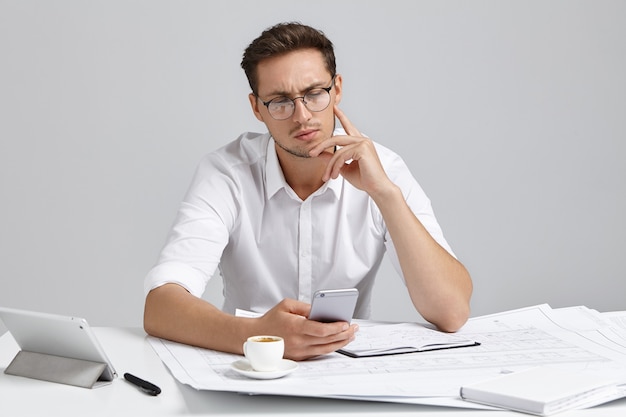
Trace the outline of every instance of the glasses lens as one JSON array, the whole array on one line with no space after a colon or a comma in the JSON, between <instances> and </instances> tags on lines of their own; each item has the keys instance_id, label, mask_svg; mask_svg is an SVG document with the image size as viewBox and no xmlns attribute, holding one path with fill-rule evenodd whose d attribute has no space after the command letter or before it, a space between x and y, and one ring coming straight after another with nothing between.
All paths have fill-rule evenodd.
<instances>
[{"instance_id":1,"label":"glasses lens","mask_svg":"<svg viewBox=\"0 0 626 417\"><path fill-rule=\"evenodd\" d=\"M310 111L318 112L323 110L327 108L330 102L330 96L329 92L324 89L315 89L306 93L303 99L306 106Z\"/></svg>"},{"instance_id":2,"label":"glasses lens","mask_svg":"<svg viewBox=\"0 0 626 417\"><path fill-rule=\"evenodd\" d=\"M293 114L294 110L294 102L290 99L286 97L281 97L271 101L268 106L268 110L271 116L277 120L281 120L289 118Z\"/></svg>"}]
</instances>

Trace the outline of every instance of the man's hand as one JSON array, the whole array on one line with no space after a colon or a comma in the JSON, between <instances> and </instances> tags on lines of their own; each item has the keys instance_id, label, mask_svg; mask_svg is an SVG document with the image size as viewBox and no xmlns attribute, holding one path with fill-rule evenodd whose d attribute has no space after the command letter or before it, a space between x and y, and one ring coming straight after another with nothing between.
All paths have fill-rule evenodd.
<instances>
[{"instance_id":1,"label":"man's hand","mask_svg":"<svg viewBox=\"0 0 626 417\"><path fill-rule=\"evenodd\" d=\"M261 333L282 336L285 341L285 357L294 360L303 360L333 352L343 347L354 339L359 326L355 324L351 325L345 322L323 323L306 319L310 311L310 305L293 299L285 299L259 318L258 329Z\"/></svg>"},{"instance_id":2,"label":"man's hand","mask_svg":"<svg viewBox=\"0 0 626 417\"><path fill-rule=\"evenodd\" d=\"M373 196L393 186L386 174L379 159L373 143L370 139L364 137L341 110L335 104L334 112L347 134L346 136L334 136L325 140L310 150L310 156L328 159L328 164L322 178L325 181L337 178L340 174L354 186L359 189L364 191ZM330 154L323 150L338 146L337 152Z\"/></svg>"}]
</instances>

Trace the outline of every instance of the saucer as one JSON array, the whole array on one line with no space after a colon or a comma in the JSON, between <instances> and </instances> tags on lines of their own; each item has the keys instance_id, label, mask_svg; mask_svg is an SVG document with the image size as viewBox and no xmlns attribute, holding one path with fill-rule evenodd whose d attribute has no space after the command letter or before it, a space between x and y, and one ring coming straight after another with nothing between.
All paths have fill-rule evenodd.
<instances>
[{"instance_id":1,"label":"saucer","mask_svg":"<svg viewBox=\"0 0 626 417\"><path fill-rule=\"evenodd\" d=\"M280 378L292 372L298 368L298 364L292 360L284 359L280 362L278 368L274 371L256 371L252 369L250 362L246 359L242 359L236 361L231 364L231 369L247 377L255 379L275 379Z\"/></svg>"}]
</instances>

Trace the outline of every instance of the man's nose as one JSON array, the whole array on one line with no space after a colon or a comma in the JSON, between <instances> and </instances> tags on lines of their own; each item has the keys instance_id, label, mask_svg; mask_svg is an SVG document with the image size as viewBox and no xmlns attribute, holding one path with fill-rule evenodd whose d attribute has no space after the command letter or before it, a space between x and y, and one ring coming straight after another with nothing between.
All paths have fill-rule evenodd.
<instances>
[{"instance_id":1,"label":"man's nose","mask_svg":"<svg viewBox=\"0 0 626 417\"><path fill-rule=\"evenodd\" d=\"M312 117L311 113L308 109L305 104L304 97L297 97L293 99L294 103L294 110L293 119L298 122L301 123L308 121Z\"/></svg>"}]
</instances>

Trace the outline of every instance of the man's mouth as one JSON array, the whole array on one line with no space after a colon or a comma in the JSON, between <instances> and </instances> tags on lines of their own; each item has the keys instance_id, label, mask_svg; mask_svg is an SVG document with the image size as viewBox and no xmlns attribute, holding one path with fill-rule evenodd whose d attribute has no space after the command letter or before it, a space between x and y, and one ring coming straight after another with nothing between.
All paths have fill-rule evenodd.
<instances>
[{"instance_id":1,"label":"man's mouth","mask_svg":"<svg viewBox=\"0 0 626 417\"><path fill-rule=\"evenodd\" d=\"M309 141L315 138L316 135L318 131L315 129L306 129L295 133L294 137L297 139L305 141Z\"/></svg>"}]
</instances>

